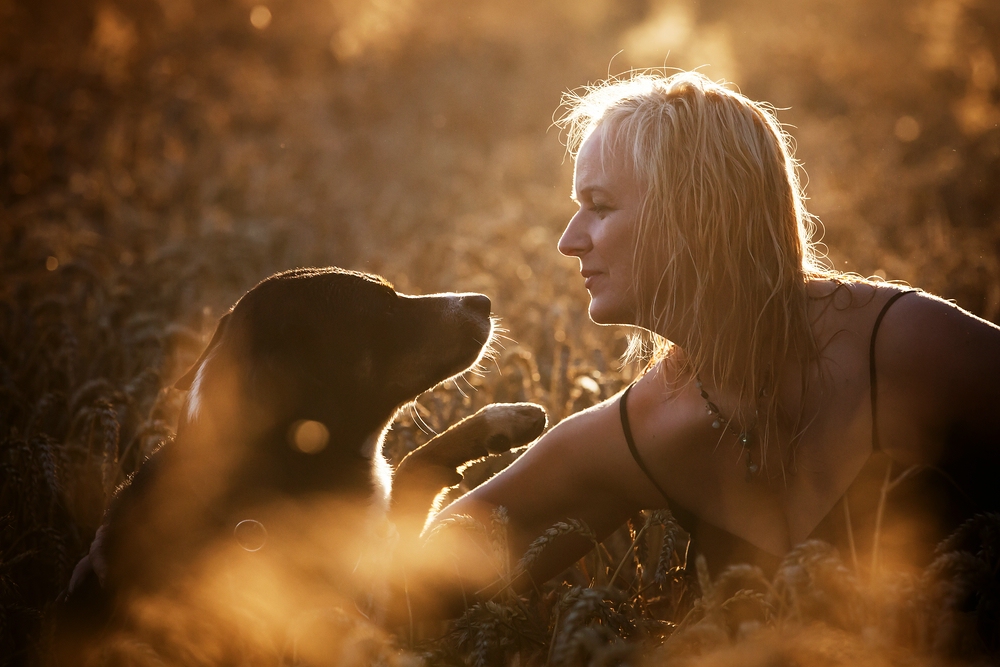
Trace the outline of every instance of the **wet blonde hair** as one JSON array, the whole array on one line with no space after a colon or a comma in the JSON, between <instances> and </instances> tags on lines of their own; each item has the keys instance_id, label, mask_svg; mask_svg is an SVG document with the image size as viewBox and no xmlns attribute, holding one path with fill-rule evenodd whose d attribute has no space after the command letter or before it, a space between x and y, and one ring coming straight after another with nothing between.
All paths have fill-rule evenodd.
<instances>
[{"instance_id":1,"label":"wet blonde hair","mask_svg":"<svg viewBox=\"0 0 1000 667\"><path fill-rule=\"evenodd\" d=\"M667 76L640 72L583 89L564 97L565 113L557 124L566 129L568 150L575 159L584 140L600 126L603 130L602 156L607 164L612 156L628 167L645 190L634 251L633 287L639 309L637 323L651 331L652 364L667 357L674 343L684 351L668 357L679 362L689 379L696 377L736 392L738 405L729 418L744 429L759 428L764 439L776 416L775 371L789 356L804 361L816 357L816 347L807 316L806 283L810 277L829 276L811 238L815 224L805 208L790 138L777 121L773 109L692 71ZM634 335L629 354L636 356L643 339Z\"/></svg>"}]
</instances>

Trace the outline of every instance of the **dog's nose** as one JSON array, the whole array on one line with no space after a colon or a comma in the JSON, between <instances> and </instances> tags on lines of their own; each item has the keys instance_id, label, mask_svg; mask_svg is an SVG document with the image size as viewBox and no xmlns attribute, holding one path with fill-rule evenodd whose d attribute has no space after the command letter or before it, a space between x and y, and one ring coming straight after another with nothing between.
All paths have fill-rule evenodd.
<instances>
[{"instance_id":1,"label":"dog's nose","mask_svg":"<svg viewBox=\"0 0 1000 667\"><path fill-rule=\"evenodd\" d=\"M490 316L491 308L491 301L487 296L480 294L469 294L463 296L461 299L462 306L471 310L476 313L486 317Z\"/></svg>"}]
</instances>

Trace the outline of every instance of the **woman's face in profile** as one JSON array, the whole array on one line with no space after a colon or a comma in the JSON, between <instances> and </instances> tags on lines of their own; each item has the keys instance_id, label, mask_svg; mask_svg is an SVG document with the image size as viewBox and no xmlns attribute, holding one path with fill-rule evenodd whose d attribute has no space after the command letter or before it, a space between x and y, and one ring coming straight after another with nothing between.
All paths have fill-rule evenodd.
<instances>
[{"instance_id":1,"label":"woman's face in profile","mask_svg":"<svg viewBox=\"0 0 1000 667\"><path fill-rule=\"evenodd\" d=\"M633 286L633 257L639 212L642 204L642 189L631 171L618 156L609 155L602 161L603 128L599 126L582 144L575 163L573 198L580 209L571 219L558 244L559 251L564 255L577 257L580 261L580 271L591 297L589 313L594 322L602 324L637 324L638 312Z\"/></svg>"}]
</instances>

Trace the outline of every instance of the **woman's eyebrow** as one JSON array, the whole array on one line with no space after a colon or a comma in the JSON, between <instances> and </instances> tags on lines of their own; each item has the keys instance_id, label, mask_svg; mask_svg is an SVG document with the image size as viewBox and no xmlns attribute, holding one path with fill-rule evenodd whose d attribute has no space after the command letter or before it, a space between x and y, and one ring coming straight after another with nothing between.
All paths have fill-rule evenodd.
<instances>
[{"instance_id":1,"label":"woman's eyebrow","mask_svg":"<svg viewBox=\"0 0 1000 667\"><path fill-rule=\"evenodd\" d=\"M599 185L593 184L595 185L588 185L578 190L576 189L575 184L571 190L570 197L571 201L579 205L580 203L580 198L585 198L592 201L595 193L601 195L610 200L612 196L610 192L605 188Z\"/></svg>"},{"instance_id":2,"label":"woman's eyebrow","mask_svg":"<svg viewBox=\"0 0 1000 667\"><path fill-rule=\"evenodd\" d=\"M590 185L583 188L574 194L577 196L584 195L591 199L593 199L594 194L602 195L607 198L611 198L612 194L609 190L599 185Z\"/></svg>"}]
</instances>

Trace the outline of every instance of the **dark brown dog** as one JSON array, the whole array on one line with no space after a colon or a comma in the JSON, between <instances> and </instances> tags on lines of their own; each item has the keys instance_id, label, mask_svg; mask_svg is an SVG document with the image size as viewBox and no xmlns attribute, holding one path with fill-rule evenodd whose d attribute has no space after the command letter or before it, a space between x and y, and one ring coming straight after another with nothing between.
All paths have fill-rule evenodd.
<instances>
[{"instance_id":1,"label":"dark brown dog","mask_svg":"<svg viewBox=\"0 0 1000 667\"><path fill-rule=\"evenodd\" d=\"M392 575L384 561L393 540L385 515L389 508L391 471L381 453L381 442L398 409L422 392L474 366L487 348L493 334L489 298L478 294L399 295L380 277L330 268L293 270L270 277L251 290L222 318L207 350L176 386L189 391L175 440L159 449L116 494L90 554L76 569L66 604L62 634L87 638L91 648L122 628L145 641L184 643L201 628L239 608L279 637L288 610L350 602L369 616L375 608L373 591ZM399 466L394 517L405 540L416 539L435 494L458 481L458 464L534 440L543 430L546 416L536 405L490 406L411 453ZM174 659L201 661L174 647ZM240 623L227 617L223 626L238 628Z\"/></svg>"}]
</instances>

